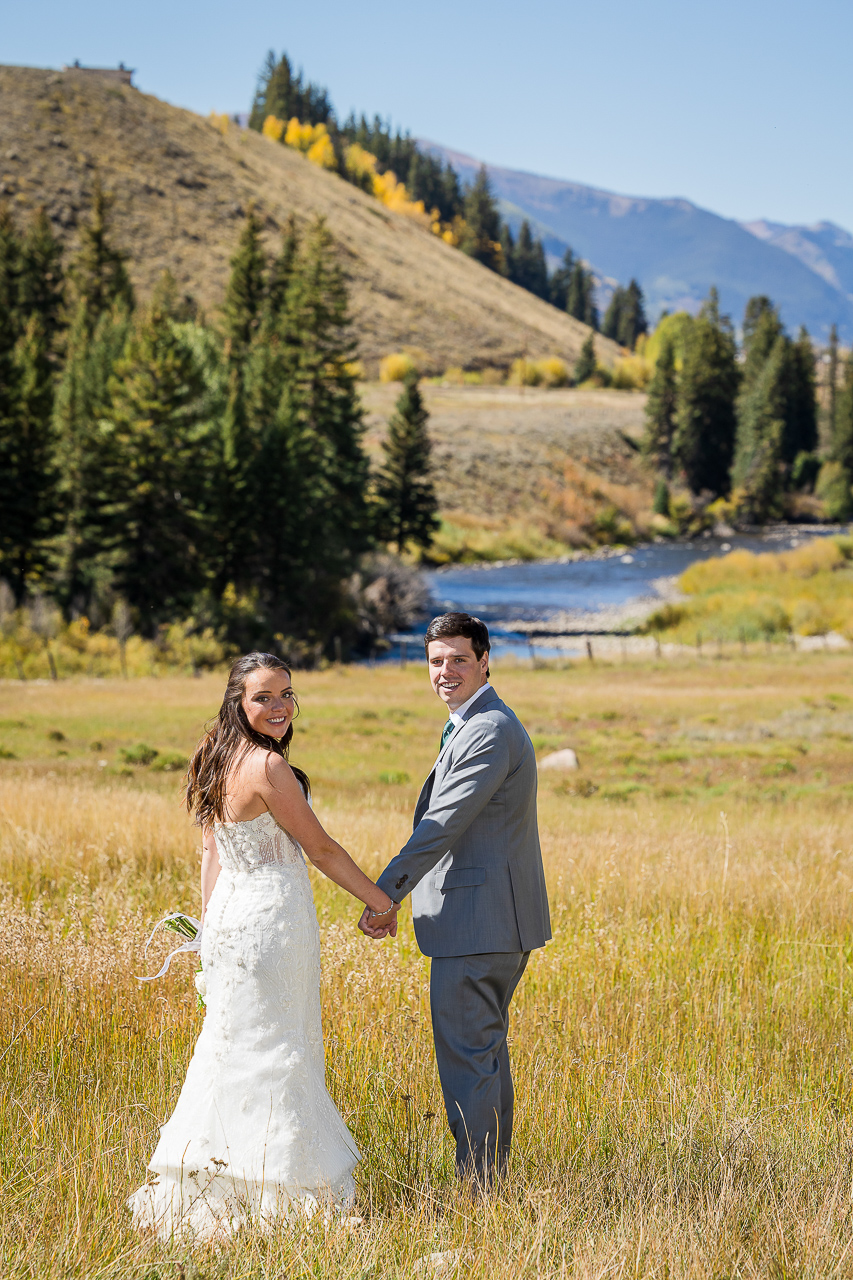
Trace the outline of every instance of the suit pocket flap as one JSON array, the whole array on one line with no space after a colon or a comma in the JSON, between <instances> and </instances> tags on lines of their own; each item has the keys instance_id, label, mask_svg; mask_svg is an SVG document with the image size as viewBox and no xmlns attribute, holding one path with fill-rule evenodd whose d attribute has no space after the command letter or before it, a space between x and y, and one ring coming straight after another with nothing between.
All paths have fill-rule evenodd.
<instances>
[{"instance_id":1,"label":"suit pocket flap","mask_svg":"<svg viewBox=\"0 0 853 1280\"><path fill-rule=\"evenodd\" d=\"M456 888L477 886L485 882L485 870L481 868L452 868L435 876L435 887L440 890L445 891Z\"/></svg>"}]
</instances>

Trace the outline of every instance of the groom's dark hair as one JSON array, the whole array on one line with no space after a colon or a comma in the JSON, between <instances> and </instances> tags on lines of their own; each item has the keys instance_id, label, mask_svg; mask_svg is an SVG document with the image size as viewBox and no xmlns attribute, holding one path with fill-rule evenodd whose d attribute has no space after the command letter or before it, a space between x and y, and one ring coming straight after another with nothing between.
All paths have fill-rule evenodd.
<instances>
[{"instance_id":1,"label":"groom's dark hair","mask_svg":"<svg viewBox=\"0 0 853 1280\"><path fill-rule=\"evenodd\" d=\"M490 652L490 639L487 626L479 619L463 612L452 612L436 617L430 622L424 637L425 652L427 657L430 641L460 637L469 639L478 662L484 654Z\"/></svg>"}]
</instances>

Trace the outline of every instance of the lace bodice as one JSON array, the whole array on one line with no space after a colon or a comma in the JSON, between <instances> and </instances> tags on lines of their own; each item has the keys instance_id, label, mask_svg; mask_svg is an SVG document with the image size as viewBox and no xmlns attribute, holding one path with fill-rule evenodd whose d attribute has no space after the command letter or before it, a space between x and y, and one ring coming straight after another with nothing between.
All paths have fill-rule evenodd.
<instances>
[{"instance_id":1,"label":"lace bodice","mask_svg":"<svg viewBox=\"0 0 853 1280\"><path fill-rule=\"evenodd\" d=\"M251 820L219 823L214 825L214 836L221 866L233 872L248 871L273 864L295 864L303 861L301 848L277 822L268 810Z\"/></svg>"}]
</instances>

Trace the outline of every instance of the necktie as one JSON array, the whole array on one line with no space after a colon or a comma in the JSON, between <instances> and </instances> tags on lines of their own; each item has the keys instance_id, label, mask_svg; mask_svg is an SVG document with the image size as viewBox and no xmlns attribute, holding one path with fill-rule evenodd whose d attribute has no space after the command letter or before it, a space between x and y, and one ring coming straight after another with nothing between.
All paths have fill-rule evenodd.
<instances>
[{"instance_id":1,"label":"necktie","mask_svg":"<svg viewBox=\"0 0 853 1280\"><path fill-rule=\"evenodd\" d=\"M456 727L455 722L451 719L449 719L443 729L441 737L440 750L442 749Z\"/></svg>"}]
</instances>

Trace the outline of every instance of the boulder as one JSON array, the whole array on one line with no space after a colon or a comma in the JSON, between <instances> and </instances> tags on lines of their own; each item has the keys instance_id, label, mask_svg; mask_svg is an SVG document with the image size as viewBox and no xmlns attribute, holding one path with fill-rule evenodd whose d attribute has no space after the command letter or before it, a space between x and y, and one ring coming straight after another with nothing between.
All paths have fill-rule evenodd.
<instances>
[{"instance_id":1,"label":"boulder","mask_svg":"<svg viewBox=\"0 0 853 1280\"><path fill-rule=\"evenodd\" d=\"M539 761L539 768L543 769L564 771L575 770L580 768L577 753L573 749L568 748L548 754Z\"/></svg>"}]
</instances>

